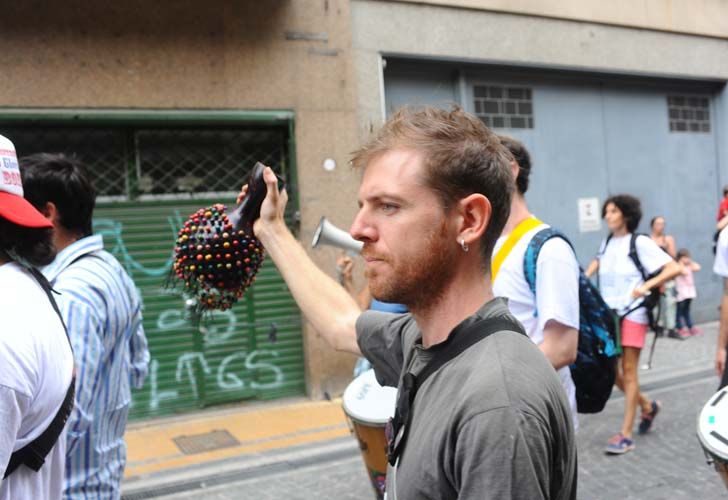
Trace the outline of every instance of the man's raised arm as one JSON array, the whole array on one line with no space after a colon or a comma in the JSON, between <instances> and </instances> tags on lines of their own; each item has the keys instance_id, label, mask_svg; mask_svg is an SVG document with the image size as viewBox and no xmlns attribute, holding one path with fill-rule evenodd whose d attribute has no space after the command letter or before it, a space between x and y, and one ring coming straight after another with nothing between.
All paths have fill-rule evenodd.
<instances>
[{"instance_id":1,"label":"man's raised arm","mask_svg":"<svg viewBox=\"0 0 728 500\"><path fill-rule=\"evenodd\" d=\"M334 349L361 355L356 339L355 324L361 310L353 299L342 286L317 267L286 226L283 217L288 195L285 190L279 193L276 176L270 168L266 168L264 174L267 190L267 194L261 208L261 215L254 225L254 231L281 274L306 318Z\"/></svg>"}]
</instances>

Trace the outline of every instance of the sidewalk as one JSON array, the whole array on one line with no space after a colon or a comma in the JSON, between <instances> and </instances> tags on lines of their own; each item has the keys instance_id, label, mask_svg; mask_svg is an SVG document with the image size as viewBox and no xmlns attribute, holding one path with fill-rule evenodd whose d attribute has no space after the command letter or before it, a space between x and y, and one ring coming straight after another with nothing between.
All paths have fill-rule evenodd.
<instances>
[{"instance_id":1,"label":"sidewalk","mask_svg":"<svg viewBox=\"0 0 728 500\"><path fill-rule=\"evenodd\" d=\"M309 401L302 398L271 403L247 404L241 407L208 411L182 416L130 424L125 435L127 446L127 464L125 472L124 490L138 490L141 486L158 483L154 477L180 471L189 479L189 473L195 473L210 464L219 464L230 458L238 459L260 457L265 451L286 449L302 445L321 444L350 435L341 405L341 399L329 401Z\"/></svg>"},{"instance_id":2,"label":"sidewalk","mask_svg":"<svg viewBox=\"0 0 728 500\"><path fill-rule=\"evenodd\" d=\"M319 457L349 457L358 455L356 440L351 437L339 398L332 401L311 401L303 399L290 399L270 403L246 403L234 408L201 412L184 416L134 423L127 430L128 459L123 490L125 499L154 497L163 492L183 491L212 478L219 480L226 474L263 474L275 468L285 467L290 470ZM704 334L683 341L666 338L658 338L651 369L640 369L640 379L644 390L651 391L667 385L711 377L717 337L717 321L701 325ZM652 340L650 333L642 357L642 363L646 362ZM621 393L615 389L613 399L622 398Z\"/></svg>"}]
</instances>

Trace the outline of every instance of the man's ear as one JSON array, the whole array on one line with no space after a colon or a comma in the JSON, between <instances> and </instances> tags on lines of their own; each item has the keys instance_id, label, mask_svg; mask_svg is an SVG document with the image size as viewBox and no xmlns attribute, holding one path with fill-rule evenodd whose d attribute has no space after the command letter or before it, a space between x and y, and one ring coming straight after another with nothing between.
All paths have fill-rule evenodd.
<instances>
[{"instance_id":1,"label":"man's ear","mask_svg":"<svg viewBox=\"0 0 728 500\"><path fill-rule=\"evenodd\" d=\"M492 213L492 207L490 202L487 197L479 193L473 193L459 201L458 208L460 212L460 226L458 229L458 242L463 241L468 245L473 244L481 238L488 226Z\"/></svg>"},{"instance_id":2,"label":"man's ear","mask_svg":"<svg viewBox=\"0 0 728 500\"><path fill-rule=\"evenodd\" d=\"M518 176L520 170L520 166L518 164L515 160L511 160L510 163L510 167L512 175L514 182L515 182Z\"/></svg>"},{"instance_id":3,"label":"man's ear","mask_svg":"<svg viewBox=\"0 0 728 500\"><path fill-rule=\"evenodd\" d=\"M57 208L54 203L49 201L50 202L46 202L45 206L41 207L39 211L48 219L55 225L59 216Z\"/></svg>"}]
</instances>

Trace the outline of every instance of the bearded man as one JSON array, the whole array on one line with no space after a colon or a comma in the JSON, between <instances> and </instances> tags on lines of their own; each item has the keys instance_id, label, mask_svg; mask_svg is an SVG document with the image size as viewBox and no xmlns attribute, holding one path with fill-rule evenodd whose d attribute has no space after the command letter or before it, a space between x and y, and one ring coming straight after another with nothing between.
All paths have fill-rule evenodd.
<instances>
[{"instance_id":1,"label":"bearded man","mask_svg":"<svg viewBox=\"0 0 728 500\"><path fill-rule=\"evenodd\" d=\"M288 195L278 192L276 179L270 168L265 171L267 194L254 230L278 268L308 320L333 348L363 355L372 363L379 383L398 387L398 402L392 427L386 492L388 500L501 498L520 499L576 499L576 451L568 400L551 365L510 314L505 299L494 298L489 274L492 251L508 217L514 184L510 169L510 156L497 137L475 117L462 111L427 108L401 110L389 119L375 137L354 154L353 165L364 170L359 193L359 209L349 233L362 243L371 293L378 300L405 304L411 313L393 314L361 310L347 292L314 265L286 227L282 216Z\"/></svg>"}]
</instances>

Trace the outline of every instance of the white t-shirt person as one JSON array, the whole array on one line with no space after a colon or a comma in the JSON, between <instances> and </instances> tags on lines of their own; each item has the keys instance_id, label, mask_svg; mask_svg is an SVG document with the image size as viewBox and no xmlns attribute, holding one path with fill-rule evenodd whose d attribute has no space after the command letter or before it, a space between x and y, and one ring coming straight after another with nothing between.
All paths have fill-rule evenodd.
<instances>
[{"instance_id":1,"label":"white t-shirt person","mask_svg":"<svg viewBox=\"0 0 728 500\"><path fill-rule=\"evenodd\" d=\"M618 311L622 311L639 303L640 299L635 300L632 296L632 292L645 281L629 255L632 233L621 236L616 236L602 242L600 246L598 276L600 292L609 307ZM648 275L653 273L671 261L671 257L650 238L644 235L638 235L635 241L635 245L638 258ZM642 324L648 324L647 312L644 307L640 307L626 316L628 320Z\"/></svg>"},{"instance_id":2,"label":"white t-shirt person","mask_svg":"<svg viewBox=\"0 0 728 500\"><path fill-rule=\"evenodd\" d=\"M538 345L544 341L543 328L550 319L567 326L578 329L580 316L578 287L579 265L571 248L563 239L555 237L547 241L539 252L536 269L536 296L532 293L524 274L524 257L528 245L536 233L550 226L543 224L523 234L504 260L493 284L494 295L507 298L510 311L523 325L531 340ZM563 386L568 397L575 426L577 425L577 416L575 390L569 367L565 366L558 370ZM496 242L493 254L498 252L509 236L503 234Z\"/></svg>"},{"instance_id":3,"label":"white t-shirt person","mask_svg":"<svg viewBox=\"0 0 728 500\"><path fill-rule=\"evenodd\" d=\"M717 244L713 270L714 273L724 278L728 278L728 226L720 232Z\"/></svg>"},{"instance_id":4,"label":"white t-shirt person","mask_svg":"<svg viewBox=\"0 0 728 500\"><path fill-rule=\"evenodd\" d=\"M72 378L73 356L60 319L43 290L32 275L15 262L0 265L0 479L4 475L11 453L23 447L44 432L55 416L63 401ZM65 433L62 433L58 441L46 458L43 466L36 472L22 465L4 480L0 480L0 500L39 499L61 499L65 465Z\"/></svg>"}]
</instances>

